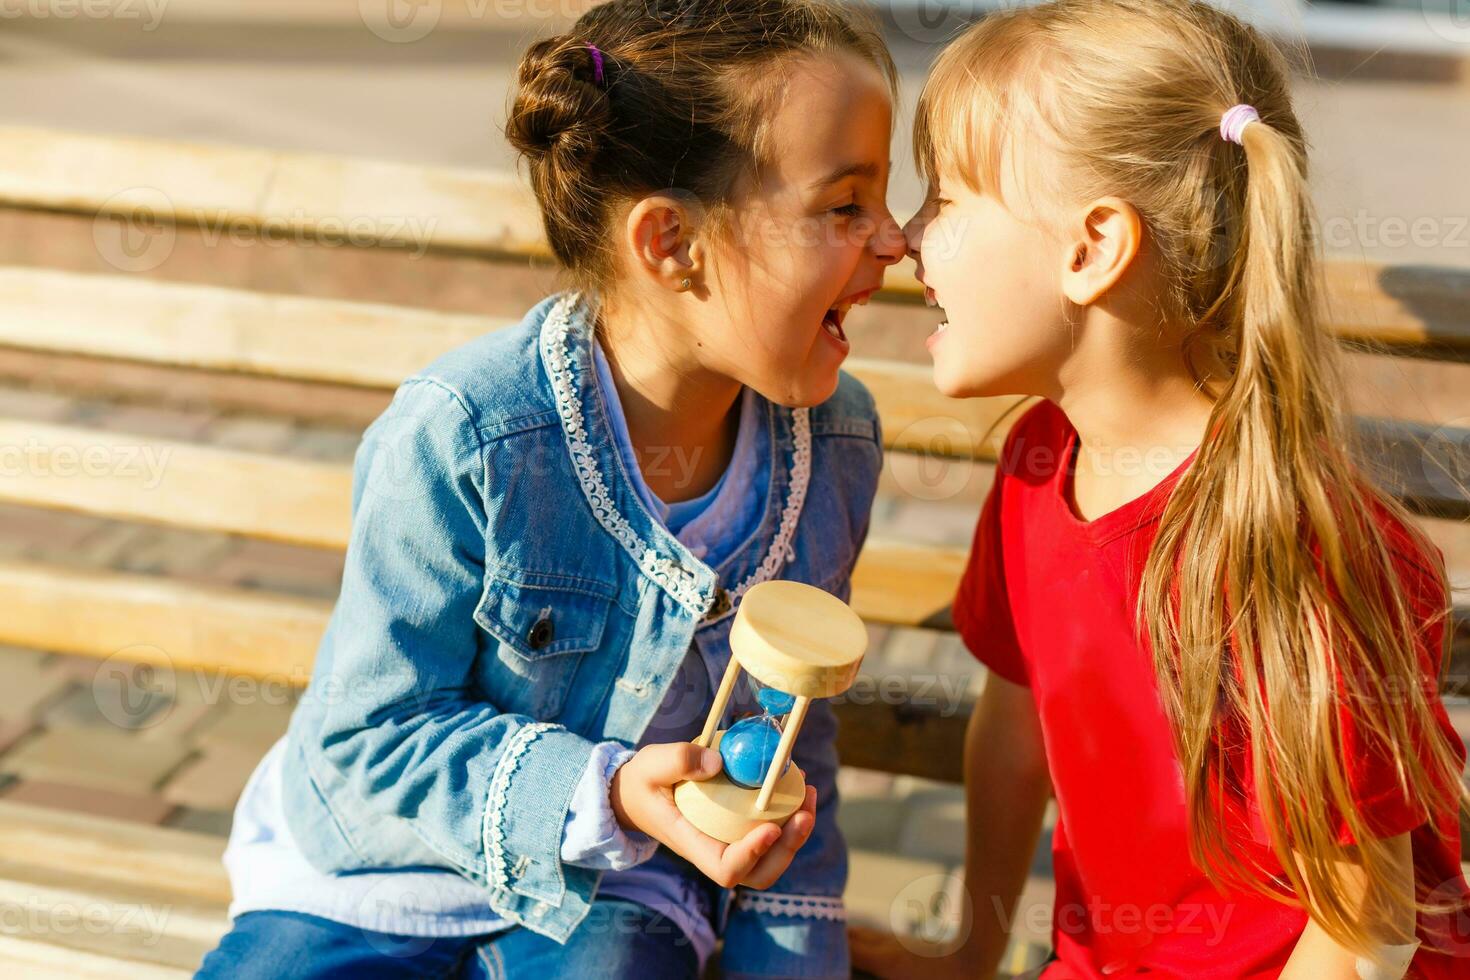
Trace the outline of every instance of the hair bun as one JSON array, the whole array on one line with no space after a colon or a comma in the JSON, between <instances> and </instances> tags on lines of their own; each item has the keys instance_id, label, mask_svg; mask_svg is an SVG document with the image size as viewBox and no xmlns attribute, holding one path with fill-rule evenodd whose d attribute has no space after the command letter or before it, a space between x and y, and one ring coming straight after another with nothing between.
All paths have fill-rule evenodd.
<instances>
[{"instance_id":1,"label":"hair bun","mask_svg":"<svg viewBox=\"0 0 1470 980\"><path fill-rule=\"evenodd\" d=\"M600 146L611 123L611 109L606 89L595 82L597 66L588 44L564 35L536 42L525 53L519 67L517 88L508 117L506 136L512 145L534 163L553 157L563 166L591 158Z\"/></svg>"}]
</instances>

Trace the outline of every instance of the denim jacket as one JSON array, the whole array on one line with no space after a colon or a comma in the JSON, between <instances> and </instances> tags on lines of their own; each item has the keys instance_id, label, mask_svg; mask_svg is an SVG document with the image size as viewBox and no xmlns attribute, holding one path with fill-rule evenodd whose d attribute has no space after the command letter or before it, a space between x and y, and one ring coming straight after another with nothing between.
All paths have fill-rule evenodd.
<instances>
[{"instance_id":1,"label":"denim jacket","mask_svg":"<svg viewBox=\"0 0 1470 980\"><path fill-rule=\"evenodd\" d=\"M340 594L319 647L310 684L290 722L282 794L291 831L309 862L327 872L418 866L448 867L484 886L490 907L510 920L564 942L587 912L603 872L562 863L560 848L569 801L596 743L636 744L693 644L722 672L734 610L750 586L773 577L803 581L848 599L851 571L866 535L881 464L880 430L872 399L860 384L844 374L833 397L811 409L789 409L761 400L772 464L763 521L720 567L708 568L648 513L623 465L594 376L591 305L574 292L538 303L517 327L485 335L442 356L399 386L388 408L368 426L353 463L352 528ZM846 848L837 826L835 718L827 703L815 702L792 752L819 796L815 830L773 889L724 892L720 920L727 976L848 976L841 898L847 875Z\"/></svg>"}]
</instances>

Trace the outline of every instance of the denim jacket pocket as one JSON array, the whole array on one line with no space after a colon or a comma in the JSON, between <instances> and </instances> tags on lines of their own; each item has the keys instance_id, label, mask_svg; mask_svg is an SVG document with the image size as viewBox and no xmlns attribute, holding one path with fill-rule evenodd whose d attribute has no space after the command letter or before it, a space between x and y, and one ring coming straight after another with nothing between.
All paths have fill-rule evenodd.
<instances>
[{"instance_id":1,"label":"denim jacket pocket","mask_svg":"<svg viewBox=\"0 0 1470 980\"><path fill-rule=\"evenodd\" d=\"M479 658L476 675L488 698L503 710L530 715L538 720L550 720L560 712L582 655L599 647L615 595L612 587L588 580L520 571L487 573L483 593L474 611L474 620L494 640Z\"/></svg>"}]
</instances>

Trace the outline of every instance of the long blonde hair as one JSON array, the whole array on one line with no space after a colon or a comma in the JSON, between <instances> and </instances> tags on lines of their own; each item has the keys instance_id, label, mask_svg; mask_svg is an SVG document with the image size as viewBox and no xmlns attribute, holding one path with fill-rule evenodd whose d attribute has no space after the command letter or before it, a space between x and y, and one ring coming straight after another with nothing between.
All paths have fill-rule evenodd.
<instances>
[{"instance_id":1,"label":"long blonde hair","mask_svg":"<svg viewBox=\"0 0 1470 980\"><path fill-rule=\"evenodd\" d=\"M1392 913L1393 856L1353 804L1338 709L1346 702L1365 741L1392 753L1405 794L1435 815L1460 807L1459 758L1435 721L1434 691L1424 689L1419 638L1433 633L1415 614L1375 514L1406 527L1411 548L1434 554L1398 505L1366 483L1355 466L1333 339L1320 319L1319 272L1308 192L1306 142L1289 100L1287 63L1277 48L1233 15L1193 0L1064 0L995 14L969 29L940 55L920 101L916 127L916 160L933 187L942 175L998 197L1002 155L1022 141L1053 147L1062 182L1052 197L1083 202L1108 194L1125 198L1140 212L1160 267L1160 315L1180 327L1185 356L1215 400L1209 430L1194 462L1171 494L1142 578L1137 627L1152 649L1161 694L1183 771L1193 859L1217 885L1236 884L1304 907L1334 940L1365 953L1386 940L1370 932L1370 920ZM1229 732L1247 739L1252 780L1280 872L1249 865L1226 833L1232 772ZM1346 897L1335 813L1357 843L1369 902L1366 915ZM1223 112L1244 102L1260 113L1237 146L1218 133ZM1447 595L1442 567L1433 566L1441 598ZM1445 911L1419 900L1419 911Z\"/></svg>"}]
</instances>

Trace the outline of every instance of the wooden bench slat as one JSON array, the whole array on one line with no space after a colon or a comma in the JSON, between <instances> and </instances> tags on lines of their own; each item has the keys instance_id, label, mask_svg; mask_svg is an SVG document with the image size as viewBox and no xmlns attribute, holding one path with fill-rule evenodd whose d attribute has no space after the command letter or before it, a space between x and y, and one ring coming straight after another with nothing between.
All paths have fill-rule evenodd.
<instances>
[{"instance_id":1,"label":"wooden bench slat","mask_svg":"<svg viewBox=\"0 0 1470 980\"><path fill-rule=\"evenodd\" d=\"M936 628L952 628L948 611L967 561L967 549L922 545L870 536L853 571L851 604L865 620L890 625Z\"/></svg>"},{"instance_id":2,"label":"wooden bench slat","mask_svg":"<svg viewBox=\"0 0 1470 980\"><path fill-rule=\"evenodd\" d=\"M1324 287L1328 302L1327 317L1339 339L1353 347L1415 357L1470 362L1470 269L1427 266L1395 266L1340 260L1324 263Z\"/></svg>"},{"instance_id":3,"label":"wooden bench slat","mask_svg":"<svg viewBox=\"0 0 1470 980\"><path fill-rule=\"evenodd\" d=\"M7 910L6 921L23 914L29 935L70 949L94 952L125 960L183 969L195 969L228 928L225 906L192 906L138 884L122 888L99 887L83 874L52 869L41 869L0 861L0 910Z\"/></svg>"},{"instance_id":4,"label":"wooden bench slat","mask_svg":"<svg viewBox=\"0 0 1470 980\"><path fill-rule=\"evenodd\" d=\"M891 687L888 696L874 704L859 704L847 699L839 699L832 704L838 723L838 751L842 765L953 783L963 783L963 750L966 728L974 702L966 701L950 710L938 710L932 705L917 707L911 705L902 692Z\"/></svg>"},{"instance_id":5,"label":"wooden bench slat","mask_svg":"<svg viewBox=\"0 0 1470 980\"><path fill-rule=\"evenodd\" d=\"M15 207L89 214L125 215L146 214L161 222L193 223L220 232L239 226L266 227L365 245L497 255L547 256L543 231L533 199L515 175L227 145L68 132L20 126L0 126L0 202Z\"/></svg>"},{"instance_id":6,"label":"wooden bench slat","mask_svg":"<svg viewBox=\"0 0 1470 980\"><path fill-rule=\"evenodd\" d=\"M19 126L0 126L0 205L88 214L147 214L159 222L192 223L214 230L234 226L279 228L368 247L381 246L539 259L548 255L540 219L528 189L513 174L421 166L256 148L77 133ZM1470 297L1470 270L1423 267L1387 267L1350 259L1328 261L1329 321L1344 339L1414 356L1470 360L1470 324L1463 312ZM919 294L910 262L891 271L884 298L913 299Z\"/></svg>"},{"instance_id":7,"label":"wooden bench slat","mask_svg":"<svg viewBox=\"0 0 1470 980\"><path fill-rule=\"evenodd\" d=\"M1470 515L1467 497L1470 493L1470 430L1450 427L1433 427L1419 423L1395 419L1359 418L1358 423L1359 457L1379 483L1417 514L1460 521Z\"/></svg>"},{"instance_id":8,"label":"wooden bench slat","mask_svg":"<svg viewBox=\"0 0 1470 980\"><path fill-rule=\"evenodd\" d=\"M0 499L22 504L166 524L198 530L229 532L320 547L345 548L350 534L351 466L135 436L127 433L0 418L0 446L19 447L26 456L0 473Z\"/></svg>"},{"instance_id":9,"label":"wooden bench slat","mask_svg":"<svg viewBox=\"0 0 1470 980\"><path fill-rule=\"evenodd\" d=\"M939 393L933 386L932 369L926 365L905 364L881 359L849 358L842 368L862 382L873 396L881 418L884 444L890 450L948 458L994 461L1012 424L1034 400L1008 396L990 398L952 399Z\"/></svg>"},{"instance_id":10,"label":"wooden bench slat","mask_svg":"<svg viewBox=\"0 0 1470 980\"><path fill-rule=\"evenodd\" d=\"M225 841L217 837L173 828L158 827L0 799L0 840L5 840L7 861L56 870L81 870L92 879L121 886L143 888L201 906L226 906L230 899L229 885L221 861Z\"/></svg>"},{"instance_id":11,"label":"wooden bench slat","mask_svg":"<svg viewBox=\"0 0 1470 980\"><path fill-rule=\"evenodd\" d=\"M45 351L129 359L159 364L391 389L439 355L485 333L515 323L502 318L440 313L401 307L152 281L130 276L83 274L36 268L0 267L0 344Z\"/></svg>"},{"instance_id":12,"label":"wooden bench slat","mask_svg":"<svg viewBox=\"0 0 1470 980\"><path fill-rule=\"evenodd\" d=\"M28 980L188 980L195 972L194 968L165 966L128 960L104 953L47 942L34 938L0 934L0 961L6 965L11 976L24 976Z\"/></svg>"},{"instance_id":13,"label":"wooden bench slat","mask_svg":"<svg viewBox=\"0 0 1470 980\"><path fill-rule=\"evenodd\" d=\"M10 935L0 936L0 957L13 974L23 964L26 976L189 977L228 928L229 883L221 859L224 841L218 837L0 800L0 838L7 843L0 867L0 917Z\"/></svg>"},{"instance_id":14,"label":"wooden bench slat","mask_svg":"<svg viewBox=\"0 0 1470 980\"><path fill-rule=\"evenodd\" d=\"M5 595L5 616L0 617L0 642L37 649L157 664L175 669L218 670L237 675L290 679L300 685L309 679L311 661L332 607L328 602L256 590L215 587L163 577L0 560L0 593Z\"/></svg>"}]
</instances>

